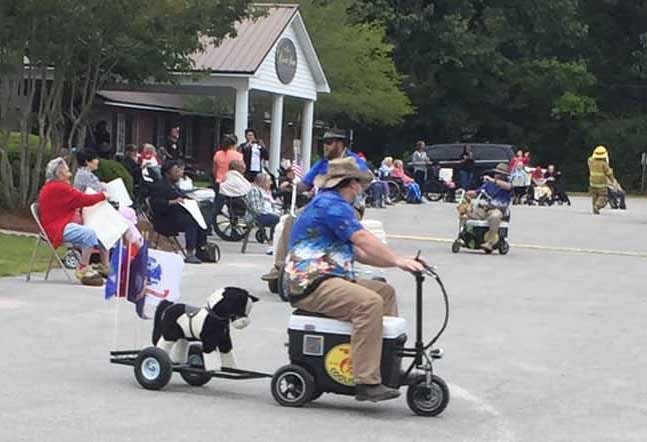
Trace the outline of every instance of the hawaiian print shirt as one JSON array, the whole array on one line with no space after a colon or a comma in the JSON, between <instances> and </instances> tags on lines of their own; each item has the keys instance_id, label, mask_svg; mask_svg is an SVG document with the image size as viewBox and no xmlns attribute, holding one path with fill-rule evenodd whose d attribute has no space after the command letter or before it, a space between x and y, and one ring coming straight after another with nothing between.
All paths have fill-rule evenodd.
<instances>
[{"instance_id":1,"label":"hawaiian print shirt","mask_svg":"<svg viewBox=\"0 0 647 442\"><path fill-rule=\"evenodd\" d=\"M321 191L310 203L295 223L291 235L285 269L288 285L289 295L294 296L302 296L312 290L313 284L323 279L333 276L351 280L355 279L353 268L354 253L352 243L350 239L353 234L363 228L356 216L352 205L342 198L338 191Z\"/></svg>"}]
</instances>

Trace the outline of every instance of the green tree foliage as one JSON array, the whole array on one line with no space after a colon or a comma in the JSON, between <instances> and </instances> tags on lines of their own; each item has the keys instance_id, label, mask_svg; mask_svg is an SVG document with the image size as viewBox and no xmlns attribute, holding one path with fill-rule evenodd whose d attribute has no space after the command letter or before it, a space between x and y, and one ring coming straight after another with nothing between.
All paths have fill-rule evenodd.
<instances>
[{"instance_id":1,"label":"green tree foliage","mask_svg":"<svg viewBox=\"0 0 647 442\"><path fill-rule=\"evenodd\" d=\"M71 145L84 138L85 120L92 106L96 91L108 81L140 82L150 78L160 81L172 81L174 72L192 70L190 56L210 41L217 43L230 34L235 34L234 22L255 13L249 10L250 0L1 0L0 5L0 201L8 207L26 207L35 197L41 182L45 147L51 142L55 152L62 144ZM21 132L21 156L19 169L15 171L7 156L8 133L17 129ZM31 132L39 133L39 146L33 153L27 140Z\"/></svg>"},{"instance_id":2,"label":"green tree foliage","mask_svg":"<svg viewBox=\"0 0 647 442\"><path fill-rule=\"evenodd\" d=\"M413 109L409 99L401 89L401 78L396 69L392 57L393 46L385 41L385 30L383 25L372 23L351 23L347 10L351 4L351 0L332 0L325 2L308 0L299 2L303 17L329 81L332 91L331 95L320 95L316 110L319 118L331 121L341 126L347 126L353 124L369 124L392 125L401 123L403 117L412 113Z\"/></svg>"},{"instance_id":3,"label":"green tree foliage","mask_svg":"<svg viewBox=\"0 0 647 442\"><path fill-rule=\"evenodd\" d=\"M360 23L380 23L386 27L388 40L394 45L394 57L398 70L406 77L405 89L418 111L404 123L401 131L376 131L372 140L380 140L392 151L403 150L419 137L434 142L465 140L500 142L528 145L539 163L556 162L566 169L566 174L575 177L579 188L585 188L586 158L596 144L608 143L616 171L625 185L634 185L640 152L647 149L641 137L644 122L641 115L647 111L647 3L615 0L548 0L540 2L529 0L355 0L351 8L353 19Z\"/></svg>"},{"instance_id":4,"label":"green tree foliage","mask_svg":"<svg viewBox=\"0 0 647 442\"><path fill-rule=\"evenodd\" d=\"M99 166L95 173L102 182L109 182L118 178L122 178L127 189L131 196L133 195L133 180L132 176L126 168L118 161L101 159L99 163Z\"/></svg>"}]
</instances>

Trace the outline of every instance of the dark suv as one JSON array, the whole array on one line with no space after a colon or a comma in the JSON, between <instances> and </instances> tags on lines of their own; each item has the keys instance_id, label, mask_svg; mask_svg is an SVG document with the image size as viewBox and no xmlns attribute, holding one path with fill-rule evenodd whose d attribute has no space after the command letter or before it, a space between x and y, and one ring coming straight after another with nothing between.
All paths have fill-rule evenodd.
<instances>
[{"instance_id":1,"label":"dark suv","mask_svg":"<svg viewBox=\"0 0 647 442\"><path fill-rule=\"evenodd\" d=\"M508 164L515 154L515 146L511 145L495 144L480 144L462 143L460 144L438 144L427 146L426 151L428 156L431 161L437 163L444 168L455 168L460 165L462 155L466 146L471 147L472 154L475 164L475 176L479 176L489 169L495 168L497 164L502 163Z\"/></svg>"}]
</instances>

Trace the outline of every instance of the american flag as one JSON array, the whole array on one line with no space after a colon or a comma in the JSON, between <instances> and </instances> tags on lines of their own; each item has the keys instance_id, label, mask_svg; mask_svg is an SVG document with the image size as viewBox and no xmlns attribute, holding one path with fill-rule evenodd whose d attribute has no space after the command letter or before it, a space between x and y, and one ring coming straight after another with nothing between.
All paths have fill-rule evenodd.
<instances>
[{"instance_id":1,"label":"american flag","mask_svg":"<svg viewBox=\"0 0 647 442\"><path fill-rule=\"evenodd\" d=\"M303 179L304 175L304 172L302 167L296 162L294 162L291 167L295 174L297 178L302 179Z\"/></svg>"}]
</instances>

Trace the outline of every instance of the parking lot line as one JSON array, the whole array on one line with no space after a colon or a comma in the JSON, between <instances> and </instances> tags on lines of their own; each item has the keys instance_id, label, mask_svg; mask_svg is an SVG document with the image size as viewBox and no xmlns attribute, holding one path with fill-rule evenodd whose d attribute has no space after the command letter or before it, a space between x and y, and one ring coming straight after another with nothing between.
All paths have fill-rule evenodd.
<instances>
[{"instance_id":1,"label":"parking lot line","mask_svg":"<svg viewBox=\"0 0 647 442\"><path fill-rule=\"evenodd\" d=\"M549 251L585 254L622 256L647 258L647 252L610 250L568 247L547 246L528 244L521 244L511 243L510 246L514 248ZM445 238L426 236L398 235L397 234L388 234L386 238L393 239L434 242L451 243L455 241L455 238Z\"/></svg>"}]
</instances>

